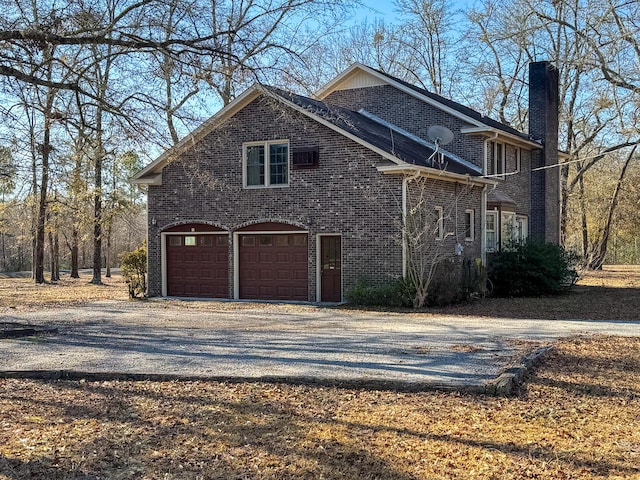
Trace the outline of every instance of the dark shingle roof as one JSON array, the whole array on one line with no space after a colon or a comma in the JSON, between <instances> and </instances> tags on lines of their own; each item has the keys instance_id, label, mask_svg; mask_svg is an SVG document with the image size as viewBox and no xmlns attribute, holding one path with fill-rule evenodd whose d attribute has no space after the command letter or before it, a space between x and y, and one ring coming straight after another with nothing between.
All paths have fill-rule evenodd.
<instances>
[{"instance_id":1,"label":"dark shingle roof","mask_svg":"<svg viewBox=\"0 0 640 480\"><path fill-rule=\"evenodd\" d=\"M288 92L268 86L268 91L288 101L329 122L335 126L392 155L407 163L424 167L439 168L448 172L474 176L480 176L479 172L462 163L453 156L445 154L443 165L436 161L426 161L433 156L433 149L405 135L367 117L357 112L332 105L328 105L321 101Z\"/></svg>"},{"instance_id":2,"label":"dark shingle roof","mask_svg":"<svg viewBox=\"0 0 640 480\"><path fill-rule=\"evenodd\" d=\"M413 90L420 94L425 96L454 110L466 116L474 119L490 127L498 129L510 134L515 135L530 141L529 135L522 132L512 127L484 115L468 107L439 95L409 83L382 71L368 67L384 76Z\"/></svg>"}]
</instances>

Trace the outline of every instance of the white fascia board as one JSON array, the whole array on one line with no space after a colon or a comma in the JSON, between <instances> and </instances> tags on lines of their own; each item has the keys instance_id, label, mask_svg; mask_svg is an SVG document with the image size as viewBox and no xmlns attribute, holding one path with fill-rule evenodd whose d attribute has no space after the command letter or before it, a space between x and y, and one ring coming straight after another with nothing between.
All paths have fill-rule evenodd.
<instances>
[{"instance_id":1,"label":"white fascia board","mask_svg":"<svg viewBox=\"0 0 640 480\"><path fill-rule=\"evenodd\" d=\"M168 149L157 158L133 176L130 183L137 183L138 180L152 173L161 173L162 168L173 159L183 153L200 140L212 131L223 121L232 116L247 105L261 94L262 90L258 85L254 85L246 90L241 94L194 130L172 147Z\"/></svg>"},{"instance_id":2,"label":"white fascia board","mask_svg":"<svg viewBox=\"0 0 640 480\"><path fill-rule=\"evenodd\" d=\"M133 177L128 181L132 184L141 185L151 185L155 186L162 185L162 173L157 173L159 174L145 176L145 177Z\"/></svg>"},{"instance_id":3,"label":"white fascia board","mask_svg":"<svg viewBox=\"0 0 640 480\"><path fill-rule=\"evenodd\" d=\"M317 98L323 99L331 93L336 85L340 83L351 74L356 69L360 69L376 77L390 85L416 98L466 122L476 126L485 126L485 124L454 109L447 106L404 85L395 81L391 78L359 63L355 63L350 67L319 90L316 94Z\"/></svg>"},{"instance_id":4,"label":"white fascia board","mask_svg":"<svg viewBox=\"0 0 640 480\"><path fill-rule=\"evenodd\" d=\"M536 142L528 140L518 136L493 127L482 126L480 127L463 127L460 131L464 134L472 134L490 136L498 135L498 139L505 140L512 144L515 144L519 146L525 146L531 149L538 149L542 148L542 145Z\"/></svg>"},{"instance_id":5,"label":"white fascia board","mask_svg":"<svg viewBox=\"0 0 640 480\"><path fill-rule=\"evenodd\" d=\"M380 155L386 159L398 165L410 165L399 158L381 149L350 133L319 116L296 104L283 98L281 96L265 91L263 93L270 96L275 99L299 112L330 129L355 142Z\"/></svg>"},{"instance_id":6,"label":"white fascia board","mask_svg":"<svg viewBox=\"0 0 640 480\"><path fill-rule=\"evenodd\" d=\"M469 183L481 186L486 185L494 185L498 184L495 180L450 172L421 166L413 165L405 163L404 165L378 166L377 170L382 173L387 174L412 174L450 182L465 183Z\"/></svg>"}]
</instances>

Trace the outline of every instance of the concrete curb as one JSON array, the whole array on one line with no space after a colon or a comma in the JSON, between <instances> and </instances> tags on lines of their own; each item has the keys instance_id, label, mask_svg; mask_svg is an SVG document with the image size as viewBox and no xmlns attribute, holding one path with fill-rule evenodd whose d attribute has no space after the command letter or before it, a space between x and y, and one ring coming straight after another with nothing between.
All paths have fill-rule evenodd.
<instances>
[{"instance_id":1,"label":"concrete curb","mask_svg":"<svg viewBox=\"0 0 640 480\"><path fill-rule=\"evenodd\" d=\"M451 392L466 394L480 394L498 396L512 396L531 368L538 364L543 356L553 350L554 346L546 346L538 349L522 357L515 366L508 367L497 377L482 384L462 385L449 385L432 382L413 382L364 378L345 379L341 378L332 378L277 376L242 377L236 376L210 376L167 374L154 374L107 372L87 372L71 370L50 370L0 371L0 378L24 379L53 381L57 380L78 381L139 381L162 382L190 382L269 383L329 387L349 389L362 389L392 391L411 393L432 391Z\"/></svg>"},{"instance_id":2,"label":"concrete curb","mask_svg":"<svg viewBox=\"0 0 640 480\"><path fill-rule=\"evenodd\" d=\"M491 395L500 396L511 396L515 394L517 389L531 369L538 365L544 356L555 350L555 346L549 345L550 346L541 347L526 355L520 358L518 362L514 365L505 369L500 375L486 384L486 393Z\"/></svg>"}]
</instances>

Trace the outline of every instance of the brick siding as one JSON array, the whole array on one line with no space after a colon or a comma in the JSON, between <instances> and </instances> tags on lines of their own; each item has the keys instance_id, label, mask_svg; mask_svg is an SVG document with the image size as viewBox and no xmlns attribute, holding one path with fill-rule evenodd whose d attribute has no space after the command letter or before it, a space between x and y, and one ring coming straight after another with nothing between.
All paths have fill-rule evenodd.
<instances>
[{"instance_id":1,"label":"brick siding","mask_svg":"<svg viewBox=\"0 0 640 480\"><path fill-rule=\"evenodd\" d=\"M149 218L155 218L155 225L149 225L149 292L151 296L161 295L161 232L168 227L182 223L209 223L231 231L252 223L265 222L282 222L294 224L309 231L309 300L316 301L316 235L326 233L342 234L343 264L343 292L347 292L360 278L377 285L402 275L402 252L398 226L401 216L401 180L398 176L382 175L375 167L385 162L382 157L293 110L289 110L261 96L163 169L163 185L149 187ZM289 187L254 189L244 189L242 182L242 144L246 142L289 139L290 149L319 145L319 169L290 170ZM233 298L233 249L230 245L229 296Z\"/></svg>"}]
</instances>

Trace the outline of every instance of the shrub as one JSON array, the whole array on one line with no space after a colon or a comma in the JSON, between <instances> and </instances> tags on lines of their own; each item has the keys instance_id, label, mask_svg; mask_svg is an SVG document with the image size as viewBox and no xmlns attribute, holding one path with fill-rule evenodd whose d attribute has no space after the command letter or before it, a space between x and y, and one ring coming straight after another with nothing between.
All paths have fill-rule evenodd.
<instances>
[{"instance_id":1,"label":"shrub","mask_svg":"<svg viewBox=\"0 0 640 480\"><path fill-rule=\"evenodd\" d=\"M350 304L362 306L404 307L412 307L415 294L415 289L408 280L401 278L390 283L380 286L372 286L362 282L359 283L347 293L347 300Z\"/></svg>"},{"instance_id":2,"label":"shrub","mask_svg":"<svg viewBox=\"0 0 640 480\"><path fill-rule=\"evenodd\" d=\"M146 244L131 252L124 253L121 258L121 271L129 290L129 297L132 299L146 297L147 291L146 275L147 273L147 257Z\"/></svg>"},{"instance_id":3,"label":"shrub","mask_svg":"<svg viewBox=\"0 0 640 480\"><path fill-rule=\"evenodd\" d=\"M564 250L561 246L529 238L526 242L510 244L505 250L491 255L489 262L488 274L493 286L493 294L497 296L537 296L560 293L573 285L577 279L577 274L574 268L577 262L577 256Z\"/></svg>"}]
</instances>

